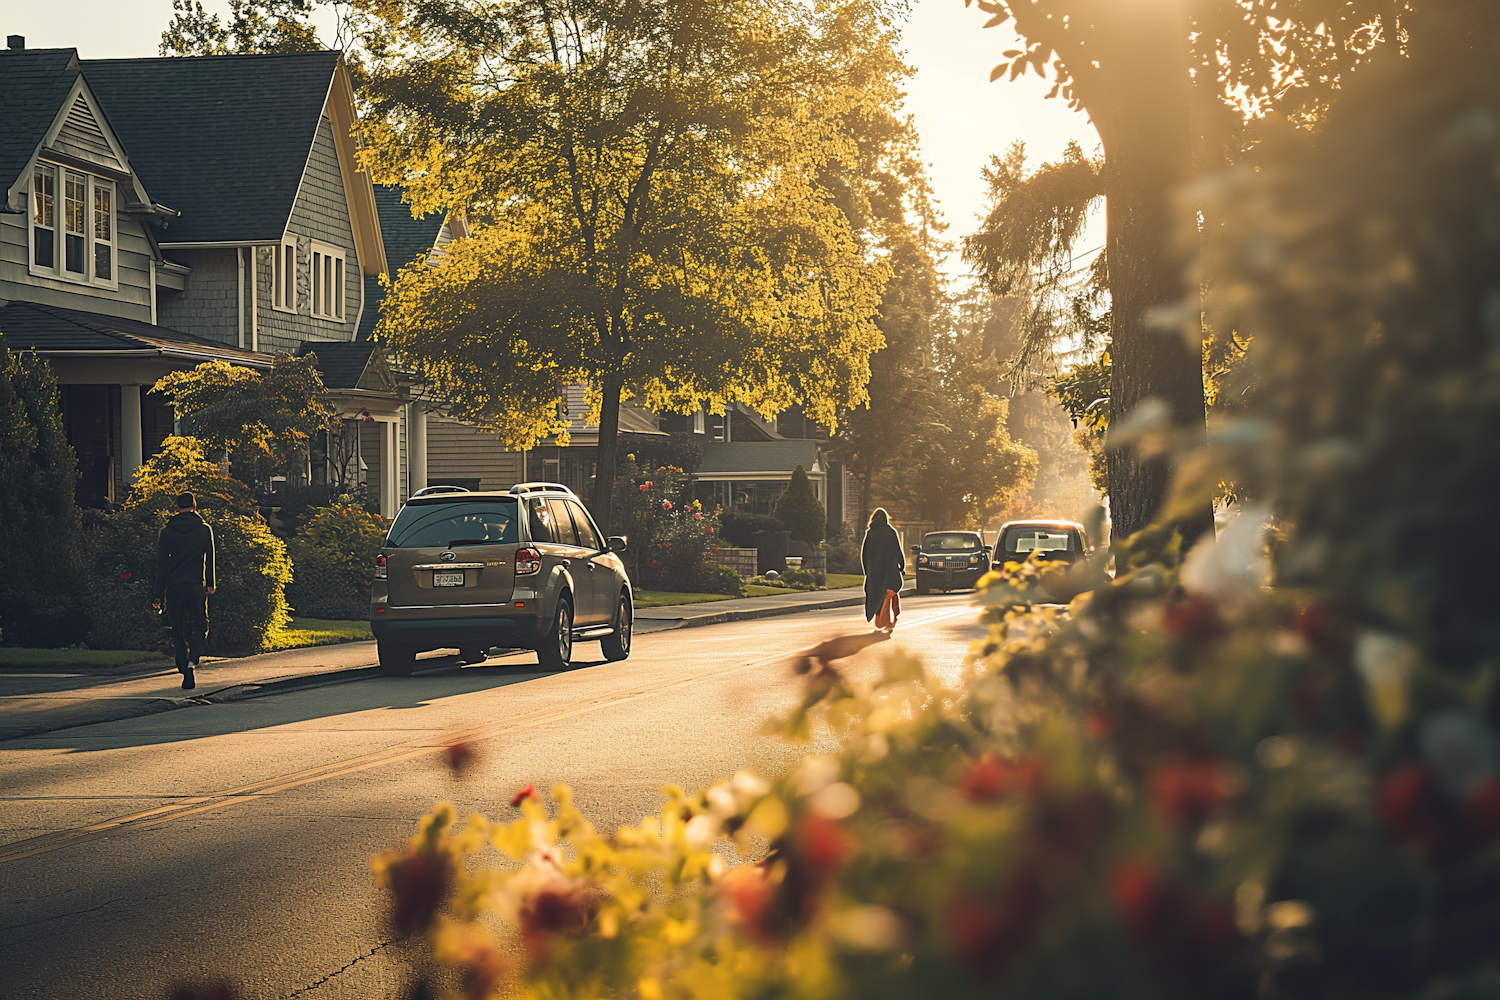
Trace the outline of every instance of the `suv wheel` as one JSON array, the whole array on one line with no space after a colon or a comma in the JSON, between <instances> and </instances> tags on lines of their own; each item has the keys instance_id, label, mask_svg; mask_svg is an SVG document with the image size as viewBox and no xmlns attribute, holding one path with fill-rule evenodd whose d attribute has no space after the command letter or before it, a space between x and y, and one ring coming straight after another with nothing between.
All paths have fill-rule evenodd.
<instances>
[{"instance_id":1,"label":"suv wheel","mask_svg":"<svg viewBox=\"0 0 1500 1000\"><path fill-rule=\"evenodd\" d=\"M930 588L928 585L918 581L915 586L915 591L917 595L922 596L929 594Z\"/></svg>"},{"instance_id":2,"label":"suv wheel","mask_svg":"<svg viewBox=\"0 0 1500 1000\"><path fill-rule=\"evenodd\" d=\"M407 647L398 646L388 641L381 641L376 644L379 662L383 675L393 677L402 677L411 675L415 664L415 651Z\"/></svg>"},{"instance_id":3,"label":"suv wheel","mask_svg":"<svg viewBox=\"0 0 1500 1000\"><path fill-rule=\"evenodd\" d=\"M633 613L629 597L622 593L618 601L614 632L600 640L601 649L607 661L618 661L627 658L630 654L633 626Z\"/></svg>"},{"instance_id":4,"label":"suv wheel","mask_svg":"<svg viewBox=\"0 0 1500 1000\"><path fill-rule=\"evenodd\" d=\"M550 670L562 670L568 667L571 659L572 645L573 612L569 599L560 596L549 637L538 650L538 661L541 666Z\"/></svg>"}]
</instances>

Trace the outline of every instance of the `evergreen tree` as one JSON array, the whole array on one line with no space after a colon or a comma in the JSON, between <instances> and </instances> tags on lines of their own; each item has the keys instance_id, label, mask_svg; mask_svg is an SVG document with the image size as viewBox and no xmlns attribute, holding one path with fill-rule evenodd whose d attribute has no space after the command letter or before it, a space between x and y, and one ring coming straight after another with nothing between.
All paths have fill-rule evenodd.
<instances>
[{"instance_id":1,"label":"evergreen tree","mask_svg":"<svg viewBox=\"0 0 1500 1000\"><path fill-rule=\"evenodd\" d=\"M63 645L81 636L77 603L78 583L76 571L81 520L75 498L77 474L75 453L65 437L56 378L50 366L33 352L11 352L0 334L0 640L9 645Z\"/></svg>"},{"instance_id":2,"label":"evergreen tree","mask_svg":"<svg viewBox=\"0 0 1500 1000\"><path fill-rule=\"evenodd\" d=\"M825 538L827 516L824 506L819 502L804 468L799 464L795 468L788 488L777 501L774 511L775 517L788 528L794 538L815 547Z\"/></svg>"}]
</instances>

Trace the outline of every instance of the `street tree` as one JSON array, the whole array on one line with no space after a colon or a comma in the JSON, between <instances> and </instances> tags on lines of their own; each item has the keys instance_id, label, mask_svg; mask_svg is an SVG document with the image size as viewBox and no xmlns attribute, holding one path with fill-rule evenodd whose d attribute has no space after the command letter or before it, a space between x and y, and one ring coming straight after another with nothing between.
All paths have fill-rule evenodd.
<instances>
[{"instance_id":1,"label":"street tree","mask_svg":"<svg viewBox=\"0 0 1500 1000\"><path fill-rule=\"evenodd\" d=\"M877 0L852 0L830 5L662 0L621 5L594 0L510 0L432 5L398 0L377 6L394 43L374 66L363 133L365 162L380 180L404 185L413 211L456 210L466 214L472 232L434 265L403 269L386 297L378 332L457 417L494 431L511 447L527 447L550 433L564 434L563 386L585 383L600 430L592 510L609 525L620 400L634 396L653 408L686 412L739 400L768 415L799 402L810 419L836 427L841 407L865 400L870 355L882 341L873 319L889 269L878 257L881 232L859 222L878 213L882 181L914 157L911 133L896 115L905 68L896 54L896 28Z\"/></svg>"},{"instance_id":2,"label":"street tree","mask_svg":"<svg viewBox=\"0 0 1500 1000\"><path fill-rule=\"evenodd\" d=\"M339 428L332 409L324 399L325 389L316 368L315 353L298 358L279 353L269 371L262 372L221 361L208 362L191 369L162 377L153 388L169 397L184 434L197 438L211 455L227 454L235 478L252 485L263 484L279 472L295 479L305 467L313 440L320 433Z\"/></svg>"},{"instance_id":3,"label":"street tree","mask_svg":"<svg viewBox=\"0 0 1500 1000\"><path fill-rule=\"evenodd\" d=\"M1247 125L1271 111L1297 124L1319 119L1346 73L1368 60L1378 43L1400 38L1406 0L1168 0L1136 4L1104 0L976 0L991 17L986 27L1012 24L1024 47L1006 51L991 76L1016 78L1029 69L1054 80L1053 95L1088 113L1104 147L1112 353L1111 402L1117 428L1148 398L1164 402L1172 424L1186 435L1203 435L1204 417L1197 291L1186 278L1196 245L1191 213L1181 213L1173 199L1194 174L1196 146L1199 167L1210 166L1205 150L1218 148L1221 163L1234 159L1244 144ZM1108 452L1111 511L1117 538L1146 526L1158 512L1172 472L1164 458L1143 459L1122 448ZM1196 534L1211 525L1206 498L1199 511L1179 521L1186 534Z\"/></svg>"}]
</instances>

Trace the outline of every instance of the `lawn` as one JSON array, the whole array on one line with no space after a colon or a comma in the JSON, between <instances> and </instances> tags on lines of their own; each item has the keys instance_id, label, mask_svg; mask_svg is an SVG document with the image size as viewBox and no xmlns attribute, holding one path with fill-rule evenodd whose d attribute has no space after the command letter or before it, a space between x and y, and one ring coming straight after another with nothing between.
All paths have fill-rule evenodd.
<instances>
[{"instance_id":1,"label":"lawn","mask_svg":"<svg viewBox=\"0 0 1500 1000\"><path fill-rule=\"evenodd\" d=\"M826 577L826 588L835 589L863 586L864 578L863 574L844 574L828 573Z\"/></svg>"},{"instance_id":2,"label":"lawn","mask_svg":"<svg viewBox=\"0 0 1500 1000\"><path fill-rule=\"evenodd\" d=\"M0 648L0 667L10 669L72 667L111 668L146 661L159 661L165 659L161 652L130 650Z\"/></svg>"},{"instance_id":3,"label":"lawn","mask_svg":"<svg viewBox=\"0 0 1500 1000\"><path fill-rule=\"evenodd\" d=\"M268 637L268 650L280 650L366 640L373 638L368 622L360 620L350 621L334 621L309 618L293 618L287 627Z\"/></svg>"}]
</instances>

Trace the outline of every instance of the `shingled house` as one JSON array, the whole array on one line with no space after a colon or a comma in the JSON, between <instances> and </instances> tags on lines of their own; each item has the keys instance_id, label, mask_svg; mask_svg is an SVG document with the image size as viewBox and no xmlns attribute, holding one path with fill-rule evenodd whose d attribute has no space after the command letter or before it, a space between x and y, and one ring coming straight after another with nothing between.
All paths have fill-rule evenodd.
<instances>
[{"instance_id":1,"label":"shingled house","mask_svg":"<svg viewBox=\"0 0 1500 1000\"><path fill-rule=\"evenodd\" d=\"M58 372L69 439L80 457L79 500L96 505L122 496L135 470L171 430L171 412L148 388L163 374L216 358L255 367L269 367L273 352L306 353L321 344L350 345L373 320L370 288L387 267L374 186L355 161L353 90L339 52L185 58L80 60L74 49L27 50L14 35L0 57L0 192L0 328L13 348L34 348ZM408 487L401 474L409 396L395 380L367 378L364 366L354 384L337 386L332 399L344 417L364 423L370 490L382 513L393 516ZM313 479L327 475L315 462Z\"/></svg>"}]
</instances>

